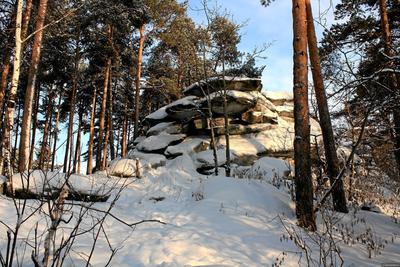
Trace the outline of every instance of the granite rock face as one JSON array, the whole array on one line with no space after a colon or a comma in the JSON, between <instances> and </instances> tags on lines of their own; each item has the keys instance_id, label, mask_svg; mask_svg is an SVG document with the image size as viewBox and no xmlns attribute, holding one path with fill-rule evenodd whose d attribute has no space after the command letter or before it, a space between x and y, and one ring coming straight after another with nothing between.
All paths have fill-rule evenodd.
<instances>
[{"instance_id":1,"label":"granite rock face","mask_svg":"<svg viewBox=\"0 0 400 267\"><path fill-rule=\"evenodd\" d=\"M166 160L184 155L189 156L199 171L206 173L214 164L214 157L210 139L211 127L214 131L217 151L218 165L223 167L226 162L225 143L224 98L227 102L227 111L229 126L231 158L232 163L242 166L251 165L261 157L269 156L279 158L291 158L293 153L294 128L293 111L293 98L291 93L283 92L261 92L262 85L260 79L248 78L217 77L195 83L184 90L185 97L171 103L150 114L145 118L144 123L147 127L145 136L138 139L135 145L135 149L129 154L130 158L138 158L152 167L164 166ZM319 124L312 118L310 122L312 135L321 136ZM208 115L211 108L212 120Z\"/></svg>"}]
</instances>

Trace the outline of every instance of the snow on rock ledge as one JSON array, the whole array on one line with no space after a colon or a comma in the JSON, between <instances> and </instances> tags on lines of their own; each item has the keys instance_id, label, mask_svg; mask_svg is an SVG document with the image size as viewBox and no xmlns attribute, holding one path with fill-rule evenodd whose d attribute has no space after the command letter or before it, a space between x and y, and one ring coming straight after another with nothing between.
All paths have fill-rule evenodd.
<instances>
[{"instance_id":1,"label":"snow on rock ledge","mask_svg":"<svg viewBox=\"0 0 400 267\"><path fill-rule=\"evenodd\" d=\"M221 88L225 85L228 90L249 91L261 91L262 88L261 79L257 78L239 77L235 77L225 76L223 77L213 77L206 80L203 80L193 84L186 88L185 88L183 93L188 96L188 95L202 97L206 94L212 93Z\"/></svg>"},{"instance_id":2,"label":"snow on rock ledge","mask_svg":"<svg viewBox=\"0 0 400 267\"><path fill-rule=\"evenodd\" d=\"M143 167L147 166L148 165L152 168L157 168L161 166L165 166L166 162L166 158L164 155L152 153L146 153L140 152L136 150L130 150L127 157L129 159L138 159L140 160Z\"/></svg>"},{"instance_id":3,"label":"snow on rock ledge","mask_svg":"<svg viewBox=\"0 0 400 267\"><path fill-rule=\"evenodd\" d=\"M164 150L170 145L174 145L182 141L186 136L185 134L176 134L174 135L165 133L161 133L160 135L155 136L151 136L145 139L139 143L136 147L139 151L146 152L154 152L163 153Z\"/></svg>"},{"instance_id":4,"label":"snow on rock ledge","mask_svg":"<svg viewBox=\"0 0 400 267\"><path fill-rule=\"evenodd\" d=\"M113 161L109 167L108 170L109 175L114 176L127 178L125 177L135 177L140 178L142 175L142 169L143 169L142 165L138 159L137 160L133 159L118 159L120 160Z\"/></svg>"}]
</instances>

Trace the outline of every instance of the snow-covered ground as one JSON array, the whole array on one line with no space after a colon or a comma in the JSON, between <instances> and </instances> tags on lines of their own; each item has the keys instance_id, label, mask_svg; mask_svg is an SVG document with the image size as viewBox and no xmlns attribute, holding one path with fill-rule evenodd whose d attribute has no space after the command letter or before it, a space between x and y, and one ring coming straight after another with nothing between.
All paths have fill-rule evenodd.
<instances>
[{"instance_id":1,"label":"snow-covered ground","mask_svg":"<svg viewBox=\"0 0 400 267\"><path fill-rule=\"evenodd\" d=\"M287 172L287 166L283 161L275 159L259 159L249 171L250 176L260 178L256 171L264 174L265 179L231 178L220 176L206 176L198 174L192 159L187 154L167 161L166 166L155 169L149 168L144 170L141 179L111 177L112 183L119 185L112 192L107 203L96 203L81 225L82 231L91 227L103 215L93 210L107 210L118 191L118 187L125 187L110 213L127 223L131 223L147 219L157 219L167 224L153 222L143 223L132 229L109 215L104 222L104 230L112 248L118 250L108 266L272 266L283 258L282 266L306 266L306 255L294 244L286 230L293 231L302 237L312 251L312 257L318 263L320 252L318 245L310 239L318 235L308 235L297 227L293 204L288 188L284 186L278 188L272 185L272 179ZM338 215L337 231L333 231L344 261L344 266L379 266L383 263L400 262L400 225L395 223L388 215L364 211L358 211L343 215ZM28 244L33 245L35 241L34 230L36 224L38 229L38 242L42 245L49 219L41 212L37 212L22 225L18 249L20 266L33 266L30 256L32 249ZM77 236L69 257L65 259L68 266L84 266L94 240L92 233ZM0 224L0 249L4 256L7 243L5 224L11 227L15 225L15 209L12 201L1 194L0 207L0 219L4 224ZM112 253L102 230L90 263L94 266L104 266ZM59 241L62 235L67 236L76 222L76 218L67 223L62 222L57 233ZM67 201L65 219L79 213L79 202ZM39 205L38 201L28 200L27 214ZM98 174L97 179L90 179L101 183L108 183L106 177ZM349 231L352 238L345 235L348 245L340 238L343 231ZM372 256L368 258L368 247L377 247L381 244L385 247L380 249L372 249ZM321 234L325 228L319 215L319 228ZM70 183L79 188L78 176ZM87 189L87 181L82 185ZM336 257L339 267L340 259Z\"/></svg>"}]
</instances>

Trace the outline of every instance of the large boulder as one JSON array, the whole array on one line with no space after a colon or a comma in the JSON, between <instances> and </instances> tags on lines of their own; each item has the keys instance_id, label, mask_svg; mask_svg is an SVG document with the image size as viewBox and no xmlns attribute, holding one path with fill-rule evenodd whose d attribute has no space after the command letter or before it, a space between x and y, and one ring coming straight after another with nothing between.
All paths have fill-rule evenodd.
<instances>
[{"instance_id":1,"label":"large boulder","mask_svg":"<svg viewBox=\"0 0 400 267\"><path fill-rule=\"evenodd\" d=\"M222 77L214 77L195 83L184 89L184 94L188 96L195 96L202 97L206 95L214 92L219 91L225 87L229 90L248 91L261 91L262 88L261 79L257 78L237 77L233 77L226 76Z\"/></svg>"}]
</instances>

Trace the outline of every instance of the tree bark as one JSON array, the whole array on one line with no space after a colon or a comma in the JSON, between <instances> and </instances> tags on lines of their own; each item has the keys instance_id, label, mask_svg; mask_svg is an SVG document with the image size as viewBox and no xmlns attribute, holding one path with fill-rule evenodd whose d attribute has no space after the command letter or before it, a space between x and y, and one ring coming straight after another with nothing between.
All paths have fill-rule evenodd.
<instances>
[{"instance_id":1,"label":"tree bark","mask_svg":"<svg viewBox=\"0 0 400 267\"><path fill-rule=\"evenodd\" d=\"M109 80L111 64L112 60L110 56L106 61L104 72L104 79L103 92L101 105L101 109L99 117L99 131L97 152L96 159L96 168L100 170L103 170L103 160L102 156L103 144L103 138L105 122L105 116L107 101L108 88L109 84ZM112 26L108 25L107 34L110 44L112 41Z\"/></svg>"},{"instance_id":2,"label":"tree bark","mask_svg":"<svg viewBox=\"0 0 400 267\"><path fill-rule=\"evenodd\" d=\"M385 54L389 57L395 57L395 51L393 45L387 10L387 0L379 0L380 16L381 20L382 36L384 43L384 48ZM393 115L394 128L395 138L394 143L395 148L394 152L397 165L399 173L400 175L400 107L398 104L394 106L392 111ZM398 87L398 81L395 73L390 74L389 83L390 81L390 87L392 88L394 97L396 97L396 95L400 89ZM388 65L389 68L393 68L393 64L391 61Z\"/></svg>"},{"instance_id":3,"label":"tree bark","mask_svg":"<svg viewBox=\"0 0 400 267\"><path fill-rule=\"evenodd\" d=\"M5 167L4 171L8 181L12 183L11 178L13 174L13 170L10 159L11 155L11 146L12 134L14 123L15 100L19 82L21 59L20 61L21 51L21 44L22 46L21 37L22 8L23 2L22 0L18 0L17 3L16 24L15 31L15 54L13 62L13 73L12 77L10 93L9 95L5 117L5 130L3 136L3 147L2 145L3 153L2 161L4 159Z\"/></svg>"},{"instance_id":4,"label":"tree bark","mask_svg":"<svg viewBox=\"0 0 400 267\"><path fill-rule=\"evenodd\" d=\"M54 140L52 154L51 171L54 171L55 164L55 160L57 149L57 145L59 128L60 114L61 104L61 100L62 98L60 94L57 108L56 123L54 131Z\"/></svg>"},{"instance_id":5,"label":"tree bark","mask_svg":"<svg viewBox=\"0 0 400 267\"><path fill-rule=\"evenodd\" d=\"M225 77L225 51L223 51L222 56L222 64L223 86L224 84L223 93L223 103L224 123L224 132L226 149L225 150L226 154L225 173L228 178L231 174L231 172L230 161L231 163L230 154L230 142L229 127L229 123L227 111L227 91Z\"/></svg>"},{"instance_id":6,"label":"tree bark","mask_svg":"<svg viewBox=\"0 0 400 267\"><path fill-rule=\"evenodd\" d=\"M113 95L112 78L112 71L110 71L110 80L109 99L109 106L108 113L109 111L108 123L109 139L110 153L110 157L112 161L115 157L114 135L113 114Z\"/></svg>"},{"instance_id":7,"label":"tree bark","mask_svg":"<svg viewBox=\"0 0 400 267\"><path fill-rule=\"evenodd\" d=\"M4 54L3 68L2 70L0 86L0 122L3 122L3 118L4 102L5 102L4 98L7 86L7 81L10 69L12 46L13 38L12 29L15 24L16 9L15 7L8 29L10 30L10 34L7 43L8 44L5 49ZM32 6L32 0L27 0L21 28L21 42L26 36L31 14ZM23 42L21 45L21 51L22 49Z\"/></svg>"},{"instance_id":8,"label":"tree bark","mask_svg":"<svg viewBox=\"0 0 400 267\"><path fill-rule=\"evenodd\" d=\"M47 105L45 117L45 124L43 132L42 141L39 157L39 161L38 168L42 170L44 169L45 162L48 162L49 158L48 157L49 152L48 154L49 149L48 144L49 131L51 120L51 115L53 111L53 104L54 92L50 92L49 95L48 100L49 98L49 102Z\"/></svg>"},{"instance_id":9,"label":"tree bark","mask_svg":"<svg viewBox=\"0 0 400 267\"><path fill-rule=\"evenodd\" d=\"M144 46L145 37L144 32L145 26L144 24L140 26L139 31L140 37L139 42L139 46L137 62L137 67L135 85L135 112L134 131L134 138L135 140L138 136L139 119L140 105L140 82L141 76L142 62Z\"/></svg>"},{"instance_id":10,"label":"tree bark","mask_svg":"<svg viewBox=\"0 0 400 267\"><path fill-rule=\"evenodd\" d=\"M35 106L33 116L32 118L33 122L32 128L31 147L32 148L30 151L29 160L28 169L32 169L33 164L34 152L35 148L34 150L36 139L37 121L37 115L39 111L40 91L40 87L39 85L36 91L35 102Z\"/></svg>"},{"instance_id":11,"label":"tree bark","mask_svg":"<svg viewBox=\"0 0 400 267\"><path fill-rule=\"evenodd\" d=\"M19 134L20 116L22 104L20 103L19 102L18 109L16 120L16 128L15 133L14 144L12 152L12 155L11 164L13 167L14 169L15 163L17 149L18 139Z\"/></svg>"},{"instance_id":12,"label":"tree bark","mask_svg":"<svg viewBox=\"0 0 400 267\"><path fill-rule=\"evenodd\" d=\"M96 107L96 86L94 89L92 101L91 117L90 122L89 135L88 153L87 168L87 174L92 174L93 166L93 152L94 132L95 115Z\"/></svg>"},{"instance_id":13,"label":"tree bark","mask_svg":"<svg viewBox=\"0 0 400 267\"><path fill-rule=\"evenodd\" d=\"M32 47L32 53L25 96L24 101L24 109L22 125L21 138L19 149L19 171L22 172L26 170L29 164L29 158L30 152L29 147L31 124L32 109L33 103L33 98L34 94L38 68L39 65L43 33L43 28L45 20L47 5L47 0L40 0L39 4L36 24L35 28L37 31L35 35Z\"/></svg>"},{"instance_id":14,"label":"tree bark","mask_svg":"<svg viewBox=\"0 0 400 267\"><path fill-rule=\"evenodd\" d=\"M0 86L0 119L0 123L2 126L3 110L4 106L3 104L7 86L8 82L8 77L10 69L10 63L14 37L13 28L15 26L16 20L16 11L17 6L15 6L11 16L9 24L7 28L8 34L8 36L5 48L3 54L3 60L1 77Z\"/></svg>"},{"instance_id":15,"label":"tree bark","mask_svg":"<svg viewBox=\"0 0 400 267\"><path fill-rule=\"evenodd\" d=\"M109 128L109 124L107 123L105 127L105 135L103 149L103 156L101 166L101 170L102 170L106 169L107 165L108 151L109 133L110 133Z\"/></svg>"},{"instance_id":16,"label":"tree bark","mask_svg":"<svg viewBox=\"0 0 400 267\"><path fill-rule=\"evenodd\" d=\"M75 150L74 161L72 173L80 173L80 163L81 145L81 136L82 126L83 116L82 112L79 112L79 119L78 126L76 143Z\"/></svg>"},{"instance_id":17,"label":"tree bark","mask_svg":"<svg viewBox=\"0 0 400 267\"><path fill-rule=\"evenodd\" d=\"M66 147L65 151L64 158L63 172L69 174L71 170L70 166L71 162L73 146L72 142L73 136L73 132L75 109L77 91L78 75L78 70L80 58L80 34L78 30L75 41L76 43L75 52L74 67L74 71L72 79L72 93L70 102L69 115L68 129L67 136Z\"/></svg>"},{"instance_id":18,"label":"tree bark","mask_svg":"<svg viewBox=\"0 0 400 267\"><path fill-rule=\"evenodd\" d=\"M311 4L310 0L306 0L307 24L307 30L308 46L310 57L312 74L318 109L324 145L325 155L327 162L328 172L331 184L332 185L340 171L339 161L337 155L334 136L328 105L322 74L320 63L320 58L314 24ZM332 191L333 206L335 211L347 213L348 212L345 193L344 189L343 180L335 182L335 187Z\"/></svg>"},{"instance_id":19,"label":"tree bark","mask_svg":"<svg viewBox=\"0 0 400 267\"><path fill-rule=\"evenodd\" d=\"M306 7L305 0L292 0L293 32L294 65L293 68L293 83L295 130L294 150L295 166L296 202L296 214L300 226L312 231L316 230L315 215L313 209L313 188L311 172L310 145L310 130L308 100L308 81L307 58L307 26Z\"/></svg>"},{"instance_id":20,"label":"tree bark","mask_svg":"<svg viewBox=\"0 0 400 267\"><path fill-rule=\"evenodd\" d=\"M124 110L124 119L122 128L122 132L121 149L121 157L123 158L126 156L127 152L127 141L128 123L128 101L126 97L125 101Z\"/></svg>"}]
</instances>

